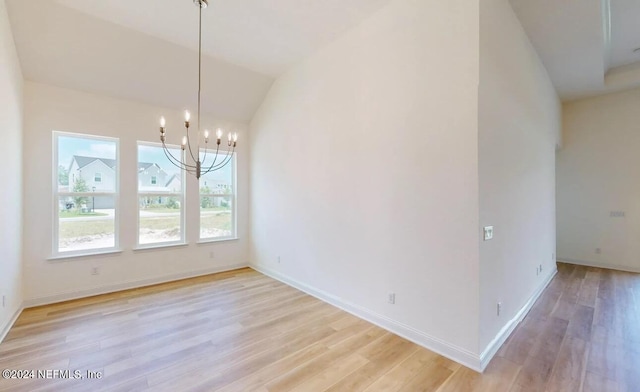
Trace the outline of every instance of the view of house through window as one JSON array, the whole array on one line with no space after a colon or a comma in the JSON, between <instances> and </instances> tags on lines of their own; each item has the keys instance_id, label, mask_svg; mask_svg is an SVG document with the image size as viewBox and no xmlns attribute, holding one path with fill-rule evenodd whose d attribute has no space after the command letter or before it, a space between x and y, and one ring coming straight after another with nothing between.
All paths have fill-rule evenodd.
<instances>
[{"instance_id":1,"label":"view of house through window","mask_svg":"<svg viewBox=\"0 0 640 392\"><path fill-rule=\"evenodd\" d=\"M54 153L56 164L54 170L54 179L57 186L54 189L54 199L57 207L54 225L54 253L83 252L90 250L115 248L117 243L116 216L118 184L117 139L105 138L74 134L54 132Z\"/></svg>"},{"instance_id":2,"label":"view of house through window","mask_svg":"<svg viewBox=\"0 0 640 392\"><path fill-rule=\"evenodd\" d=\"M232 238L236 236L235 226L235 155L227 165L221 169L202 175L200 179L200 240L206 240ZM217 163L220 163L225 156L224 152L218 159ZM205 164L211 165L212 159L210 155ZM204 160L204 154L200 153L200 159Z\"/></svg>"},{"instance_id":3,"label":"view of house through window","mask_svg":"<svg viewBox=\"0 0 640 392\"><path fill-rule=\"evenodd\" d=\"M138 142L138 176L139 230L138 243L142 245L176 243L184 243L184 223L183 172L171 163L164 153L160 144ZM180 147L169 149L175 157L180 157L182 153Z\"/></svg>"}]
</instances>

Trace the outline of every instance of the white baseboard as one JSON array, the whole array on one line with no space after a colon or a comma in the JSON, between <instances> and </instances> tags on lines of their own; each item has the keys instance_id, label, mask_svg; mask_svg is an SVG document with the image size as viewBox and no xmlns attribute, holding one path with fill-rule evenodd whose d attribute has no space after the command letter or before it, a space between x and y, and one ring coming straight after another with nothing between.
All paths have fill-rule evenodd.
<instances>
[{"instance_id":1,"label":"white baseboard","mask_svg":"<svg viewBox=\"0 0 640 392\"><path fill-rule=\"evenodd\" d=\"M608 269L618 270L628 272L636 273L640 273L640 268L620 265L607 263L603 262L596 262L567 258L560 258L559 256L558 261L561 262L571 264L593 267Z\"/></svg>"},{"instance_id":2,"label":"white baseboard","mask_svg":"<svg viewBox=\"0 0 640 392\"><path fill-rule=\"evenodd\" d=\"M250 267L262 273L343 310L417 344L463 365L478 372L482 372L481 361L478 355L467 350L451 344L441 339L428 335L409 326L347 301L326 292L307 285L278 272L263 266L251 264Z\"/></svg>"},{"instance_id":3,"label":"white baseboard","mask_svg":"<svg viewBox=\"0 0 640 392\"><path fill-rule=\"evenodd\" d=\"M7 324L0 331L0 343L2 343L13 326L24 309L24 305L22 303L15 312L14 314Z\"/></svg>"},{"instance_id":4,"label":"white baseboard","mask_svg":"<svg viewBox=\"0 0 640 392\"><path fill-rule=\"evenodd\" d=\"M136 280L110 285L83 290L70 291L52 295L28 299L24 301L24 308L46 305L71 300L132 289L180 280L238 269L249 267L247 263L222 266L200 270L192 271L140 280Z\"/></svg>"},{"instance_id":5,"label":"white baseboard","mask_svg":"<svg viewBox=\"0 0 640 392\"><path fill-rule=\"evenodd\" d=\"M480 366L483 371L486 368L499 349L519 324L526 316L540 296L550 283L557 273L557 268L554 269L546 278L543 284L538 287L538 288L515 316L515 317L506 324L480 355Z\"/></svg>"}]
</instances>

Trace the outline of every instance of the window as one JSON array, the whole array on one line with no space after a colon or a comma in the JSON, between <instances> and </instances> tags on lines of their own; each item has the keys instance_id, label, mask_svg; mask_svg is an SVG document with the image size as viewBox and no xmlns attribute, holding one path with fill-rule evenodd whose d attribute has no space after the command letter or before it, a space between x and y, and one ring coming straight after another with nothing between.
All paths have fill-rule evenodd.
<instances>
[{"instance_id":1,"label":"window","mask_svg":"<svg viewBox=\"0 0 640 392\"><path fill-rule=\"evenodd\" d=\"M142 247L150 247L185 243L184 227L184 182L183 171L174 166L164 153L161 144L138 142L138 202L139 206L138 223L138 245ZM182 156L182 151L179 146L169 147L172 154L176 157Z\"/></svg>"},{"instance_id":2,"label":"window","mask_svg":"<svg viewBox=\"0 0 640 392\"><path fill-rule=\"evenodd\" d=\"M221 169L213 172L202 175L200 179L200 240L204 241L211 240L229 239L236 237L236 219L235 174L236 158L234 155L230 160L228 164ZM211 156L203 165L203 172L206 172L206 167L211 165ZM222 162L223 155L218 157L218 163ZM204 160L204 154L201 152L200 160Z\"/></svg>"},{"instance_id":3,"label":"window","mask_svg":"<svg viewBox=\"0 0 640 392\"><path fill-rule=\"evenodd\" d=\"M102 174L98 172L96 172L94 176L94 182L96 183L100 183L102 180Z\"/></svg>"},{"instance_id":4,"label":"window","mask_svg":"<svg viewBox=\"0 0 640 392\"><path fill-rule=\"evenodd\" d=\"M118 245L117 225L119 196L118 191L119 168L118 163L118 139L77 134L54 132L54 168L53 172L54 207L53 254L61 256L78 254L97 253L115 249ZM95 182L99 176L101 185L100 189L90 185L89 181L93 178Z\"/></svg>"}]
</instances>

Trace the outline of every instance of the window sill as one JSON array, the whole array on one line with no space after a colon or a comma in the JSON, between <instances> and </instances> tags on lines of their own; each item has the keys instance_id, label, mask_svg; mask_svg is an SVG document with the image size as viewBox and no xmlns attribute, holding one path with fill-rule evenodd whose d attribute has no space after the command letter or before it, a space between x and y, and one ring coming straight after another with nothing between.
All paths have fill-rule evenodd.
<instances>
[{"instance_id":1,"label":"window sill","mask_svg":"<svg viewBox=\"0 0 640 392\"><path fill-rule=\"evenodd\" d=\"M200 245L213 243L220 242L235 241L239 239L238 237L226 237L222 238L204 239L198 241L197 244Z\"/></svg>"},{"instance_id":2,"label":"window sill","mask_svg":"<svg viewBox=\"0 0 640 392\"><path fill-rule=\"evenodd\" d=\"M162 249L173 248L179 248L186 247L190 244L186 243L169 243L165 244L157 244L141 245L133 249L134 252L149 251Z\"/></svg>"},{"instance_id":3,"label":"window sill","mask_svg":"<svg viewBox=\"0 0 640 392\"><path fill-rule=\"evenodd\" d=\"M61 254L50 257L46 259L53 262L69 260L73 259L90 257L97 256L119 254L124 251L121 249L110 249L106 250L91 252L87 252L68 254Z\"/></svg>"}]
</instances>

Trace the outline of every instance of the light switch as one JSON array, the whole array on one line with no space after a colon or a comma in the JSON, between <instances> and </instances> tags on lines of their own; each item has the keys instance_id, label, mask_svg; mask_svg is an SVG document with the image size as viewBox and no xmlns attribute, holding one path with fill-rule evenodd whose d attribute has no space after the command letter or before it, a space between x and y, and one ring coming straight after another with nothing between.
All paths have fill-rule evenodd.
<instances>
[{"instance_id":1,"label":"light switch","mask_svg":"<svg viewBox=\"0 0 640 392\"><path fill-rule=\"evenodd\" d=\"M494 227L492 226L488 226L484 227L484 241L487 241L493 239L494 231Z\"/></svg>"}]
</instances>

